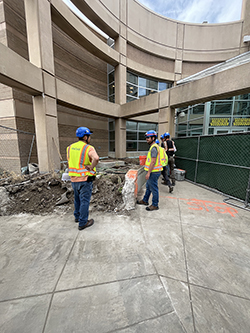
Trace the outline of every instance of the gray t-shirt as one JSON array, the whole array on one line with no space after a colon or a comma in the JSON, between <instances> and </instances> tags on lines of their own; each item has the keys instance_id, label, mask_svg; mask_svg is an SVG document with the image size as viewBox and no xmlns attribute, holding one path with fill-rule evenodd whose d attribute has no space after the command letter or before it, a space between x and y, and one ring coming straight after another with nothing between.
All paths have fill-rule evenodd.
<instances>
[{"instance_id":1,"label":"gray t-shirt","mask_svg":"<svg viewBox=\"0 0 250 333\"><path fill-rule=\"evenodd\" d=\"M156 147L153 147L151 151L151 158L156 158L158 154L158 151Z\"/></svg>"}]
</instances>

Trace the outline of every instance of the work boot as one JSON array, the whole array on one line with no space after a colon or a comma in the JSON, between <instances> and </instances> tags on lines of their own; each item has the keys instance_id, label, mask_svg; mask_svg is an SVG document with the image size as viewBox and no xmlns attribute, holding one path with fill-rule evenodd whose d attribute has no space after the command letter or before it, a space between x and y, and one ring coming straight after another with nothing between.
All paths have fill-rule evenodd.
<instances>
[{"instance_id":1,"label":"work boot","mask_svg":"<svg viewBox=\"0 0 250 333\"><path fill-rule=\"evenodd\" d=\"M150 205L149 207L146 207L146 210L149 211L157 210L160 208L157 206Z\"/></svg>"},{"instance_id":2,"label":"work boot","mask_svg":"<svg viewBox=\"0 0 250 333\"><path fill-rule=\"evenodd\" d=\"M91 220L88 220L86 224L84 226L80 226L79 225L78 230L82 230L93 225L94 224L94 220L93 219L89 219Z\"/></svg>"},{"instance_id":3,"label":"work boot","mask_svg":"<svg viewBox=\"0 0 250 333\"><path fill-rule=\"evenodd\" d=\"M161 184L166 185L170 185L164 180Z\"/></svg>"},{"instance_id":4,"label":"work boot","mask_svg":"<svg viewBox=\"0 0 250 333\"><path fill-rule=\"evenodd\" d=\"M147 207L148 203L149 202L145 202L145 201L141 199L142 200L137 200L137 204L144 205L146 205Z\"/></svg>"},{"instance_id":5,"label":"work boot","mask_svg":"<svg viewBox=\"0 0 250 333\"><path fill-rule=\"evenodd\" d=\"M80 221L77 219L75 219L75 222L78 223Z\"/></svg>"},{"instance_id":6,"label":"work boot","mask_svg":"<svg viewBox=\"0 0 250 333\"><path fill-rule=\"evenodd\" d=\"M173 187L171 186L169 186L169 193L172 193L173 191Z\"/></svg>"},{"instance_id":7,"label":"work boot","mask_svg":"<svg viewBox=\"0 0 250 333\"><path fill-rule=\"evenodd\" d=\"M175 186L175 181L172 181L172 186Z\"/></svg>"}]
</instances>

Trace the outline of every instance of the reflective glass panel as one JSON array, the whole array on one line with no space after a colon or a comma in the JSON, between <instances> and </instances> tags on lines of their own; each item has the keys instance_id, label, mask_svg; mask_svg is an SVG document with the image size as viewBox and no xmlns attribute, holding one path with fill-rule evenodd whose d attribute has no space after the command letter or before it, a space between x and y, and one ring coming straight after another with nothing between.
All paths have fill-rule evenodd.
<instances>
[{"instance_id":1,"label":"reflective glass panel","mask_svg":"<svg viewBox=\"0 0 250 333\"><path fill-rule=\"evenodd\" d=\"M137 97L138 87L134 85L127 83L127 95L128 95L132 96Z\"/></svg>"},{"instance_id":2,"label":"reflective glass panel","mask_svg":"<svg viewBox=\"0 0 250 333\"><path fill-rule=\"evenodd\" d=\"M114 121L110 121L109 124L109 129L110 131L115 129L115 122Z\"/></svg>"},{"instance_id":3,"label":"reflective glass panel","mask_svg":"<svg viewBox=\"0 0 250 333\"><path fill-rule=\"evenodd\" d=\"M109 134L110 141L111 140L115 140L115 131L111 131Z\"/></svg>"},{"instance_id":4,"label":"reflective glass panel","mask_svg":"<svg viewBox=\"0 0 250 333\"><path fill-rule=\"evenodd\" d=\"M212 101L211 104L210 114L222 115L225 114L231 114L232 106L232 102L230 102Z\"/></svg>"},{"instance_id":5,"label":"reflective glass panel","mask_svg":"<svg viewBox=\"0 0 250 333\"><path fill-rule=\"evenodd\" d=\"M113 82L114 80L114 71L110 73L109 72L108 78L108 82L109 84Z\"/></svg>"},{"instance_id":6,"label":"reflective glass panel","mask_svg":"<svg viewBox=\"0 0 250 333\"><path fill-rule=\"evenodd\" d=\"M147 95L147 89L143 88L139 88L139 97L142 97Z\"/></svg>"},{"instance_id":7,"label":"reflective glass panel","mask_svg":"<svg viewBox=\"0 0 250 333\"><path fill-rule=\"evenodd\" d=\"M109 95L109 101L114 103L115 101L115 95L111 95L110 97Z\"/></svg>"},{"instance_id":8,"label":"reflective glass panel","mask_svg":"<svg viewBox=\"0 0 250 333\"><path fill-rule=\"evenodd\" d=\"M250 115L250 101L246 102L248 101L235 101L234 108L233 114L234 113L236 115Z\"/></svg>"},{"instance_id":9,"label":"reflective glass panel","mask_svg":"<svg viewBox=\"0 0 250 333\"><path fill-rule=\"evenodd\" d=\"M137 122L130 121L126 121L126 129L129 130L136 130L137 128Z\"/></svg>"},{"instance_id":10,"label":"reflective glass panel","mask_svg":"<svg viewBox=\"0 0 250 333\"><path fill-rule=\"evenodd\" d=\"M138 85L138 76L129 72L127 72L127 81L134 84Z\"/></svg>"},{"instance_id":11,"label":"reflective glass panel","mask_svg":"<svg viewBox=\"0 0 250 333\"><path fill-rule=\"evenodd\" d=\"M115 85L114 84L115 83L109 85L109 95L113 95L115 92Z\"/></svg>"},{"instance_id":12,"label":"reflective glass panel","mask_svg":"<svg viewBox=\"0 0 250 333\"><path fill-rule=\"evenodd\" d=\"M200 104L200 105L193 106L191 110L191 113L196 114L204 114L204 110L205 106L204 104Z\"/></svg>"},{"instance_id":13,"label":"reflective glass panel","mask_svg":"<svg viewBox=\"0 0 250 333\"><path fill-rule=\"evenodd\" d=\"M139 77L139 86L143 87L147 87L147 79L145 78Z\"/></svg>"},{"instance_id":14,"label":"reflective glass panel","mask_svg":"<svg viewBox=\"0 0 250 333\"><path fill-rule=\"evenodd\" d=\"M156 90L158 89L158 81L152 80L153 79L148 79L146 83L147 84L146 87L149 88Z\"/></svg>"},{"instance_id":15,"label":"reflective glass panel","mask_svg":"<svg viewBox=\"0 0 250 333\"><path fill-rule=\"evenodd\" d=\"M167 83L163 82L159 82L159 91L162 91L167 89Z\"/></svg>"},{"instance_id":16,"label":"reflective glass panel","mask_svg":"<svg viewBox=\"0 0 250 333\"><path fill-rule=\"evenodd\" d=\"M139 126L139 131L144 131L144 135L146 131L153 130L157 131L157 124L147 123L140 123L138 124Z\"/></svg>"},{"instance_id":17,"label":"reflective glass panel","mask_svg":"<svg viewBox=\"0 0 250 333\"><path fill-rule=\"evenodd\" d=\"M137 138L137 132L126 131L126 140L135 140L136 142Z\"/></svg>"},{"instance_id":18,"label":"reflective glass panel","mask_svg":"<svg viewBox=\"0 0 250 333\"><path fill-rule=\"evenodd\" d=\"M129 151L137 151L137 142L131 142L127 141L126 144L126 150Z\"/></svg>"},{"instance_id":19,"label":"reflective glass panel","mask_svg":"<svg viewBox=\"0 0 250 333\"><path fill-rule=\"evenodd\" d=\"M138 151L148 151L149 147L149 145L145 142L147 141L143 142L139 142L138 145Z\"/></svg>"},{"instance_id":20,"label":"reflective glass panel","mask_svg":"<svg viewBox=\"0 0 250 333\"><path fill-rule=\"evenodd\" d=\"M112 141L109 143L109 151L113 151L114 153L115 149L115 143L116 142Z\"/></svg>"}]
</instances>

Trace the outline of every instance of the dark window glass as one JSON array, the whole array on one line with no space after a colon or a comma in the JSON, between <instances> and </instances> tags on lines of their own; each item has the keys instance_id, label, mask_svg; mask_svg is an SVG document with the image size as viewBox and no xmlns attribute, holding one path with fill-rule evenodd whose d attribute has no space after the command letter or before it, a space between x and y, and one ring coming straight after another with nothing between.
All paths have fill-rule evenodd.
<instances>
[{"instance_id":1,"label":"dark window glass","mask_svg":"<svg viewBox=\"0 0 250 333\"><path fill-rule=\"evenodd\" d=\"M138 87L131 84L128 84L127 82L127 95L128 95L132 96L137 97Z\"/></svg>"},{"instance_id":2,"label":"dark window glass","mask_svg":"<svg viewBox=\"0 0 250 333\"><path fill-rule=\"evenodd\" d=\"M232 106L232 102L226 102L216 101L212 101L211 104L210 114L222 115L227 114L231 114Z\"/></svg>"},{"instance_id":3,"label":"dark window glass","mask_svg":"<svg viewBox=\"0 0 250 333\"><path fill-rule=\"evenodd\" d=\"M245 101L236 101L234 105L234 114L239 115L250 115L250 100L249 102Z\"/></svg>"},{"instance_id":4,"label":"dark window glass","mask_svg":"<svg viewBox=\"0 0 250 333\"><path fill-rule=\"evenodd\" d=\"M137 151L137 142L131 142L127 141L126 144L126 150L129 151Z\"/></svg>"},{"instance_id":5,"label":"dark window glass","mask_svg":"<svg viewBox=\"0 0 250 333\"><path fill-rule=\"evenodd\" d=\"M214 134L214 128L209 128L208 133L209 134L211 135Z\"/></svg>"},{"instance_id":6,"label":"dark window glass","mask_svg":"<svg viewBox=\"0 0 250 333\"><path fill-rule=\"evenodd\" d=\"M108 74L108 82L109 84L113 82L114 80L114 71Z\"/></svg>"},{"instance_id":7,"label":"dark window glass","mask_svg":"<svg viewBox=\"0 0 250 333\"><path fill-rule=\"evenodd\" d=\"M138 85L138 76L129 72L127 72L127 81L134 84Z\"/></svg>"},{"instance_id":8,"label":"dark window glass","mask_svg":"<svg viewBox=\"0 0 250 333\"><path fill-rule=\"evenodd\" d=\"M109 100L110 102L115 103L115 95L111 95L110 97L109 95Z\"/></svg>"},{"instance_id":9,"label":"dark window glass","mask_svg":"<svg viewBox=\"0 0 250 333\"><path fill-rule=\"evenodd\" d=\"M115 132L114 131L110 131L109 134L110 141L111 140L115 140Z\"/></svg>"},{"instance_id":10,"label":"dark window glass","mask_svg":"<svg viewBox=\"0 0 250 333\"><path fill-rule=\"evenodd\" d=\"M136 142L137 138L137 132L126 131L126 140L135 140Z\"/></svg>"},{"instance_id":11,"label":"dark window glass","mask_svg":"<svg viewBox=\"0 0 250 333\"><path fill-rule=\"evenodd\" d=\"M147 123L143 123L141 122L137 125L139 125L139 131L144 131L144 135L146 131L152 130L157 131L157 124Z\"/></svg>"},{"instance_id":12,"label":"dark window glass","mask_svg":"<svg viewBox=\"0 0 250 333\"><path fill-rule=\"evenodd\" d=\"M191 113L196 114L204 114L205 105L203 104L199 104L201 105L197 105L193 107L192 106L192 110Z\"/></svg>"},{"instance_id":13,"label":"dark window glass","mask_svg":"<svg viewBox=\"0 0 250 333\"><path fill-rule=\"evenodd\" d=\"M149 149L149 145L145 142L147 141L143 142L139 142L138 145L138 151L148 151Z\"/></svg>"},{"instance_id":14,"label":"dark window glass","mask_svg":"<svg viewBox=\"0 0 250 333\"><path fill-rule=\"evenodd\" d=\"M150 88L156 90L158 89L158 81L153 80L149 79L148 78L146 85L147 83L147 88Z\"/></svg>"},{"instance_id":15,"label":"dark window glass","mask_svg":"<svg viewBox=\"0 0 250 333\"><path fill-rule=\"evenodd\" d=\"M109 124L109 131L114 130L115 130L115 122L114 121L110 121Z\"/></svg>"},{"instance_id":16,"label":"dark window glass","mask_svg":"<svg viewBox=\"0 0 250 333\"><path fill-rule=\"evenodd\" d=\"M147 132L139 132L139 140L145 140L145 133Z\"/></svg>"},{"instance_id":17,"label":"dark window glass","mask_svg":"<svg viewBox=\"0 0 250 333\"><path fill-rule=\"evenodd\" d=\"M115 85L114 84L115 83L109 85L109 95L113 95L115 92Z\"/></svg>"},{"instance_id":18,"label":"dark window glass","mask_svg":"<svg viewBox=\"0 0 250 333\"><path fill-rule=\"evenodd\" d=\"M115 142L113 141L112 140L109 144L109 151L110 151L114 152L115 150Z\"/></svg>"}]
</instances>

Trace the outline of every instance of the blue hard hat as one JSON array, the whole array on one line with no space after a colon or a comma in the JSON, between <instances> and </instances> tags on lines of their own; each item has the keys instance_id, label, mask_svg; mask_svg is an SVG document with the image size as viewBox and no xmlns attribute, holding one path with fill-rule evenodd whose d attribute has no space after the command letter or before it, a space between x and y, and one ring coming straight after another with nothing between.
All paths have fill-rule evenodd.
<instances>
[{"instance_id":1,"label":"blue hard hat","mask_svg":"<svg viewBox=\"0 0 250 333\"><path fill-rule=\"evenodd\" d=\"M157 133L153 130L149 130L151 131L147 131L145 134L145 137L149 137L156 136L157 138Z\"/></svg>"},{"instance_id":2,"label":"blue hard hat","mask_svg":"<svg viewBox=\"0 0 250 333\"><path fill-rule=\"evenodd\" d=\"M170 133L168 132L167 131L164 135L164 137L170 137Z\"/></svg>"},{"instance_id":3,"label":"blue hard hat","mask_svg":"<svg viewBox=\"0 0 250 333\"><path fill-rule=\"evenodd\" d=\"M94 133L92 132L86 127L79 127L76 131L76 137L81 138L85 136L85 135L89 135Z\"/></svg>"},{"instance_id":4,"label":"blue hard hat","mask_svg":"<svg viewBox=\"0 0 250 333\"><path fill-rule=\"evenodd\" d=\"M159 137L162 139L163 139L165 134L163 134Z\"/></svg>"},{"instance_id":5,"label":"blue hard hat","mask_svg":"<svg viewBox=\"0 0 250 333\"><path fill-rule=\"evenodd\" d=\"M158 143L159 145L159 140L158 139L155 141L157 145Z\"/></svg>"}]
</instances>

